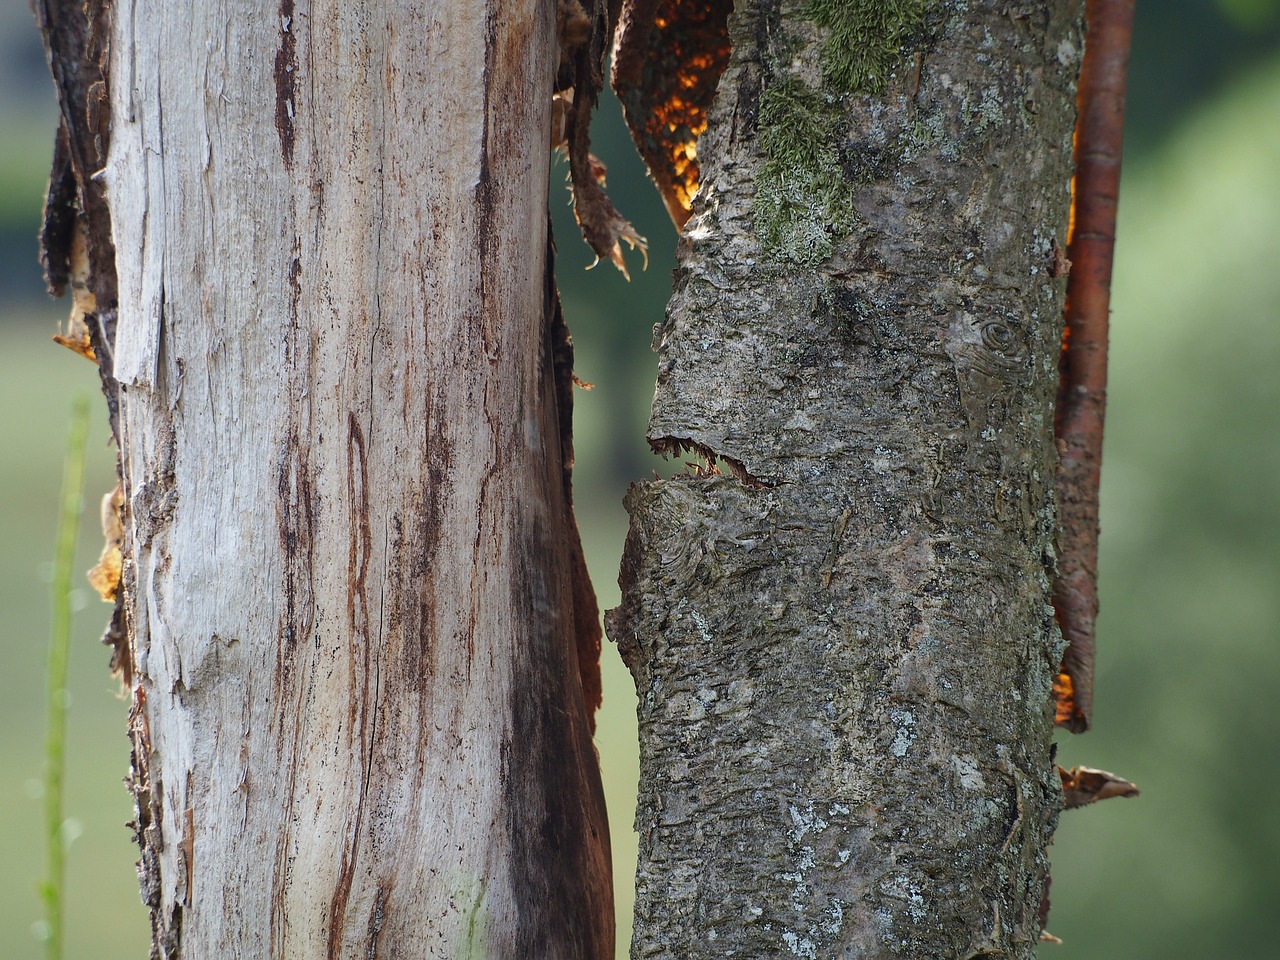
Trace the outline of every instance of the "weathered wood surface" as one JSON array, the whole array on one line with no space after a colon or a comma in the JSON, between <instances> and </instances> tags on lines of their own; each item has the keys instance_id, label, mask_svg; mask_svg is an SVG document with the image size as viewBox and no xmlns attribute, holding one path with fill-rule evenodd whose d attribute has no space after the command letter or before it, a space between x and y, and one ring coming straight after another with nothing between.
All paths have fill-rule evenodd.
<instances>
[{"instance_id":1,"label":"weathered wood surface","mask_svg":"<svg viewBox=\"0 0 1280 960\"><path fill-rule=\"evenodd\" d=\"M105 174L116 244L120 308L113 346L126 501L125 587L133 673L133 720L143 896L152 909L157 951L171 957L612 957L613 933L607 825L574 647L574 530L566 522L546 257L549 102L556 59L553 5L539 2L448 4L402 2L173 5L145 0L110 11L111 144Z\"/></svg>"},{"instance_id":2,"label":"weathered wood surface","mask_svg":"<svg viewBox=\"0 0 1280 960\"><path fill-rule=\"evenodd\" d=\"M623 602L607 623L634 675L640 699L641 779L636 823L641 848L632 957L1031 958L1040 930L1039 910L1061 790L1052 761L1053 681L1063 649L1050 602L1055 543L1053 418L1064 284L1052 267L1067 227L1081 3L794 4L739 2L729 24L734 50L698 149L703 182L681 242L674 298L654 340L661 357L649 439L657 447L719 459L721 473L637 484L627 499L633 519L622 572ZM884 38L890 57L882 72L867 51Z\"/></svg>"}]
</instances>

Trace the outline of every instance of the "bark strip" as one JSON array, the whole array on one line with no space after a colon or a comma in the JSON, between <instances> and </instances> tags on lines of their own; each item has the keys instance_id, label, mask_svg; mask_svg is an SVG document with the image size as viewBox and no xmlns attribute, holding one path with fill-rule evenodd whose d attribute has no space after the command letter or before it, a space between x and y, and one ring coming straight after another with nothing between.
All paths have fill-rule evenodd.
<instances>
[{"instance_id":1,"label":"bark strip","mask_svg":"<svg viewBox=\"0 0 1280 960\"><path fill-rule=\"evenodd\" d=\"M1098 504L1106 399L1109 304L1121 162L1125 92L1134 6L1133 0L1088 0L1086 47L1079 81L1072 226L1066 251L1070 263L1060 381L1054 428L1061 445L1057 487L1061 534L1053 600L1058 622L1068 645L1055 687L1058 723L1077 734L1088 729L1091 719L1097 607Z\"/></svg>"}]
</instances>

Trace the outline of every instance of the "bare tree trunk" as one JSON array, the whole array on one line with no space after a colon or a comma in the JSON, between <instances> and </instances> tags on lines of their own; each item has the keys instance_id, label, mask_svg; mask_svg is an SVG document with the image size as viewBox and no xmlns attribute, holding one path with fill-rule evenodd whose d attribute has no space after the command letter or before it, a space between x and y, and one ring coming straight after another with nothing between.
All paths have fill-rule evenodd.
<instances>
[{"instance_id":1,"label":"bare tree trunk","mask_svg":"<svg viewBox=\"0 0 1280 960\"><path fill-rule=\"evenodd\" d=\"M729 21L733 52L698 150L703 182L681 245L675 296L655 340L661 356L649 438L655 449L703 457L696 475L637 485L627 498L633 521L623 562L623 602L607 623L637 681L641 733L640 854L633 957L1032 957L1060 792L1052 761L1053 683L1063 649L1050 601L1055 539L1053 408L1060 350L1063 283L1055 263L1067 229L1074 80L1080 57L1079 2L866 3L742 1Z\"/></svg>"},{"instance_id":2,"label":"bare tree trunk","mask_svg":"<svg viewBox=\"0 0 1280 960\"><path fill-rule=\"evenodd\" d=\"M174 6L146 0L114 6L105 19L111 142L102 178L78 177L82 196L107 185L120 304L112 337L103 317L94 332L118 389L124 499L124 600L143 895L153 914L154 953L168 957L612 957L613 930L607 825L575 647L577 620L594 624L594 608L582 610L580 550L567 503L561 430L564 343L549 273L546 206L550 98L557 59L553 4L294 3ZM43 4L44 26L55 39L76 4ZM87 118L63 106L74 144L92 136Z\"/></svg>"}]
</instances>

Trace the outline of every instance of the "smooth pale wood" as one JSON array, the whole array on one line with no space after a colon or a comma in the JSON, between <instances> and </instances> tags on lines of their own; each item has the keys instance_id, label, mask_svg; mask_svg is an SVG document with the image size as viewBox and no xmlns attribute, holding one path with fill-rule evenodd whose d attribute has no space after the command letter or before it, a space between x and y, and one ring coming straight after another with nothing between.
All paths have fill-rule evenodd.
<instances>
[{"instance_id":1,"label":"smooth pale wood","mask_svg":"<svg viewBox=\"0 0 1280 960\"><path fill-rule=\"evenodd\" d=\"M173 5L145 0L114 9L110 50L112 139L106 176L117 244L120 310L115 349L126 498L126 583L135 682L133 719L143 895L151 904L157 949L180 957L612 957L613 945L607 825L574 656L557 424L546 329L546 201L554 7L546 3L364 3Z\"/></svg>"}]
</instances>

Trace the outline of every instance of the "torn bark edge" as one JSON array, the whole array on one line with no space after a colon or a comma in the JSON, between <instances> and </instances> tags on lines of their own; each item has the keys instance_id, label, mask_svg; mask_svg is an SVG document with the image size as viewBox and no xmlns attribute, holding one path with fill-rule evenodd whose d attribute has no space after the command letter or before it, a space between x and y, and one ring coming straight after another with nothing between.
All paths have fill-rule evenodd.
<instances>
[{"instance_id":1,"label":"torn bark edge","mask_svg":"<svg viewBox=\"0 0 1280 960\"><path fill-rule=\"evenodd\" d=\"M1068 283L1061 374L1055 414L1055 431L1060 448L1057 488L1061 532L1053 600L1059 626L1068 645L1054 689L1058 724L1077 734L1090 728L1097 598L1098 499L1105 413L1109 301L1121 159L1125 89L1135 0L1088 0L1086 45L1079 82L1071 227L1067 255L1071 265Z\"/></svg>"},{"instance_id":2,"label":"torn bark edge","mask_svg":"<svg viewBox=\"0 0 1280 960\"><path fill-rule=\"evenodd\" d=\"M604 82L604 62L618 14L618 0L595 0L588 17L592 28L576 47L562 49L562 63L554 92L565 106L556 123L563 123L564 146L568 154L575 216L585 239L597 258L593 266L603 258L612 263L630 280L620 242L625 241L631 249L640 249L647 269L647 242L617 210L603 188L604 166L590 154L590 121ZM561 0L560 24L577 24L577 17L564 14L566 0ZM560 138L553 132L553 141Z\"/></svg>"},{"instance_id":3,"label":"torn bark edge","mask_svg":"<svg viewBox=\"0 0 1280 960\"><path fill-rule=\"evenodd\" d=\"M117 446L116 479L120 480L119 386L114 377L113 354L118 304L117 280L110 211L100 175L108 154L110 129L107 64L111 7L109 0L31 0L54 84L60 113L40 238L39 257L51 295L62 296L73 278L81 289L74 290L81 330L72 322L72 334L94 357L107 406L110 429ZM110 668L134 694L127 724L132 744L130 773L126 782L135 802L134 828L140 851L138 870L141 894L150 911L153 934L152 956L176 955L180 945L180 917L164 925L159 913L161 831L153 816L159 812L158 791L153 792L149 772L150 742L143 691L135 685L124 597L133 590L129 558L125 558L112 612L102 640L111 650Z\"/></svg>"},{"instance_id":4,"label":"torn bark edge","mask_svg":"<svg viewBox=\"0 0 1280 960\"><path fill-rule=\"evenodd\" d=\"M763 478L752 475L741 460L717 452L708 446L686 437L664 436L647 439L651 450L665 459L693 452L702 460L702 464L690 464L696 478L723 475L718 463L723 463L731 476L748 488L757 490L777 487L780 482L769 478Z\"/></svg>"},{"instance_id":5,"label":"torn bark edge","mask_svg":"<svg viewBox=\"0 0 1280 960\"><path fill-rule=\"evenodd\" d=\"M1067 771L1059 766L1058 770L1062 785L1064 809L1071 810L1113 797L1131 797L1140 795L1139 788L1132 782L1107 771L1081 766L1076 766Z\"/></svg>"}]
</instances>

